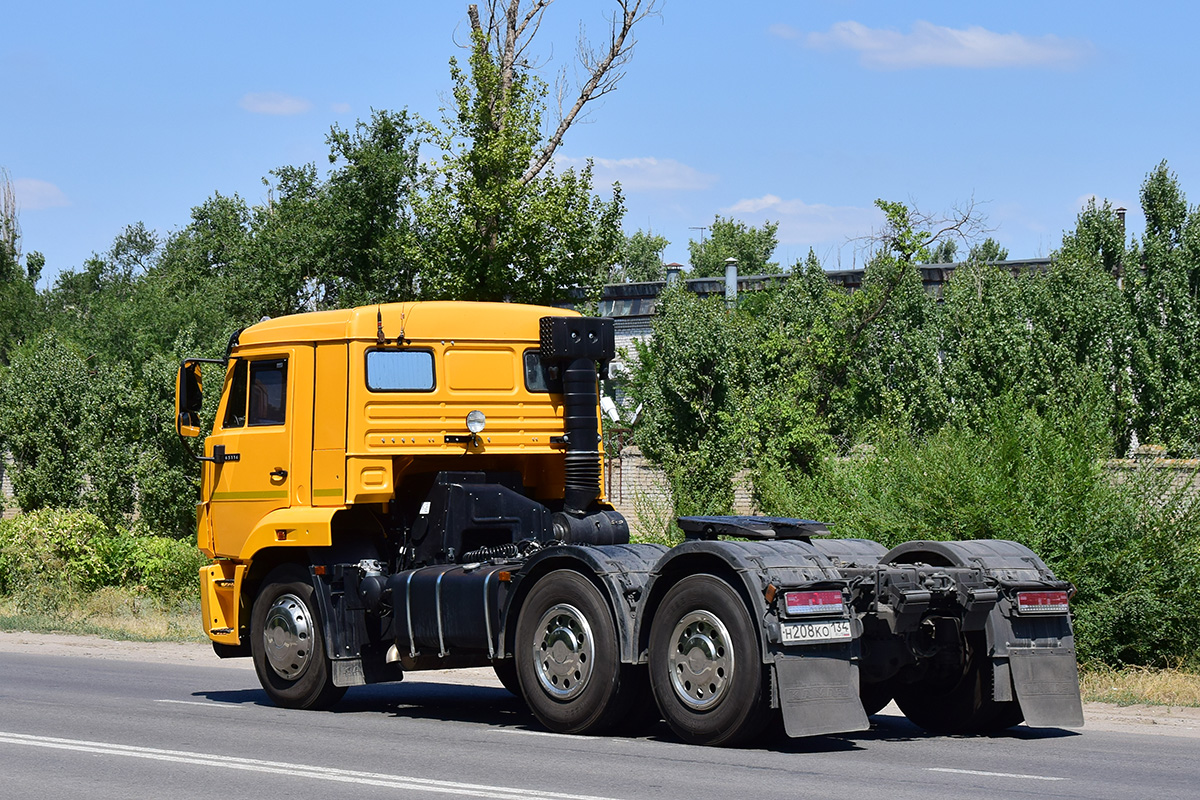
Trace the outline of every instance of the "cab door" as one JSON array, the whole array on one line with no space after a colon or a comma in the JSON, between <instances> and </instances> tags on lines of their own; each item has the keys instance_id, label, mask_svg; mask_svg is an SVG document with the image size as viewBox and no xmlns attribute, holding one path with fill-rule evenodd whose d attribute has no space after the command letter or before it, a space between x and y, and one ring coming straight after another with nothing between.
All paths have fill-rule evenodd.
<instances>
[{"instance_id":1,"label":"cab door","mask_svg":"<svg viewBox=\"0 0 1200 800\"><path fill-rule=\"evenodd\" d=\"M238 557L251 532L268 512L291 505L293 486L300 476L294 475L293 464L298 399L296 394L297 374L312 370L310 348L284 348L240 355L228 367L224 395L213 432L206 441L206 455L214 459L204 466L210 472L205 483L210 489L208 500L214 552L219 556Z\"/></svg>"}]
</instances>

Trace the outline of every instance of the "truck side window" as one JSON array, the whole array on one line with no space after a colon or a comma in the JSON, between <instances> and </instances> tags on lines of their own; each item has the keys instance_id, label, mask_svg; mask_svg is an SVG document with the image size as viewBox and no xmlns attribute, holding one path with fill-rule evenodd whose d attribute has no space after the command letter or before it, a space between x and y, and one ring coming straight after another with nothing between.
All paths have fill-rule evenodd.
<instances>
[{"instance_id":1,"label":"truck side window","mask_svg":"<svg viewBox=\"0 0 1200 800\"><path fill-rule=\"evenodd\" d=\"M245 426L247 407L247 365L245 361L239 359L234 366L230 392L222 427L227 429Z\"/></svg>"},{"instance_id":2,"label":"truck side window","mask_svg":"<svg viewBox=\"0 0 1200 800\"><path fill-rule=\"evenodd\" d=\"M548 375L546 368L541 359L539 350L525 350L523 361L526 390L532 393L559 393L563 391L560 377Z\"/></svg>"},{"instance_id":3,"label":"truck side window","mask_svg":"<svg viewBox=\"0 0 1200 800\"><path fill-rule=\"evenodd\" d=\"M433 358L432 352L424 350L372 350L367 352L366 369L366 380L368 389L372 391L431 391L435 388Z\"/></svg>"},{"instance_id":4,"label":"truck side window","mask_svg":"<svg viewBox=\"0 0 1200 800\"><path fill-rule=\"evenodd\" d=\"M280 425L286 422L287 359L250 362L249 369L250 382L248 424L252 426L259 425Z\"/></svg>"}]
</instances>

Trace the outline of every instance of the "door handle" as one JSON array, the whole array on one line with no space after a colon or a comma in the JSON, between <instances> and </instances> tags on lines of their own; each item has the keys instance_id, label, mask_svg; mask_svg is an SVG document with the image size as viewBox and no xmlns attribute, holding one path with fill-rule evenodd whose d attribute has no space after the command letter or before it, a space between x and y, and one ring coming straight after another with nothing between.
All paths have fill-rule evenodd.
<instances>
[{"instance_id":1,"label":"door handle","mask_svg":"<svg viewBox=\"0 0 1200 800\"><path fill-rule=\"evenodd\" d=\"M288 472L281 468L277 468L270 472L271 478L278 478L279 480L283 480L287 478Z\"/></svg>"}]
</instances>

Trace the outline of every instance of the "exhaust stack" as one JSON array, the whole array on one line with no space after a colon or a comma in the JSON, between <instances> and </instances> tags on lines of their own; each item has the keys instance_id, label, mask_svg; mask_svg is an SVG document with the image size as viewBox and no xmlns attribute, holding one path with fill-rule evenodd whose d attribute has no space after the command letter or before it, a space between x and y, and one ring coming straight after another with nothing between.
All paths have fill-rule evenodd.
<instances>
[{"instance_id":1,"label":"exhaust stack","mask_svg":"<svg viewBox=\"0 0 1200 800\"><path fill-rule=\"evenodd\" d=\"M611 319L588 317L543 317L540 322L540 353L544 363L558 367L563 377L565 441L566 450L564 508L569 515L581 517L589 513L600 494L601 462L598 409L598 382L600 371L606 372L608 364L615 355L614 327Z\"/></svg>"}]
</instances>

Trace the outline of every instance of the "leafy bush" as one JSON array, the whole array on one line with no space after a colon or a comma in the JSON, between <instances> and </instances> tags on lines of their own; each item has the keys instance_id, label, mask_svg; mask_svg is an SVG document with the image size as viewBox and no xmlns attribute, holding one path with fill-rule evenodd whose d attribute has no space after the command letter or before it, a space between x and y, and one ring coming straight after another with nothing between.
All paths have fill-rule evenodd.
<instances>
[{"instance_id":1,"label":"leafy bush","mask_svg":"<svg viewBox=\"0 0 1200 800\"><path fill-rule=\"evenodd\" d=\"M1122 485L1111 487L1123 524L1100 557L1107 561L1107 570L1091 572L1104 580L1092 580L1076 599L1076 630L1087 647L1080 654L1110 665L1173 665L1200 666L1200 578L1200 502L1189 489L1196 476L1182 486L1167 472L1147 466L1136 469Z\"/></svg>"},{"instance_id":2,"label":"leafy bush","mask_svg":"<svg viewBox=\"0 0 1200 800\"><path fill-rule=\"evenodd\" d=\"M878 434L873 452L863 457L828 460L812 475L782 473L779 469L757 476L756 494L763 513L816 518L833 523L836 535L872 538L889 547L911 539L1010 539L1029 546L1061 577L1078 588L1073 601L1079 658L1111 664L1158 664L1196 658L1200 641L1200 503L1197 498L1155 469L1134 470L1122 484L1104 471L1102 450L1089 433L1096 419L1081 411L1054 421L1012 402L1000 405L977 430L951 425L922 440L889 430Z\"/></svg>"},{"instance_id":3,"label":"leafy bush","mask_svg":"<svg viewBox=\"0 0 1200 800\"><path fill-rule=\"evenodd\" d=\"M191 543L159 536L136 536L123 529L109 529L98 517L85 511L54 509L43 509L0 522L0 594L12 595L23 608L53 612L77 604L83 594L107 586L124 587L159 600L174 602L196 591L197 572L206 560Z\"/></svg>"},{"instance_id":4,"label":"leafy bush","mask_svg":"<svg viewBox=\"0 0 1200 800\"><path fill-rule=\"evenodd\" d=\"M137 584L155 597L170 600L198 592L198 570L209 561L192 543L164 537L151 536L134 538L133 564L135 568L134 576Z\"/></svg>"},{"instance_id":5,"label":"leafy bush","mask_svg":"<svg viewBox=\"0 0 1200 800\"><path fill-rule=\"evenodd\" d=\"M87 512L55 509L44 509L0 522L0 592L18 593L38 585L58 583L70 588L93 589L105 583L106 567L97 547L97 541L107 534L107 528L99 518Z\"/></svg>"}]
</instances>

